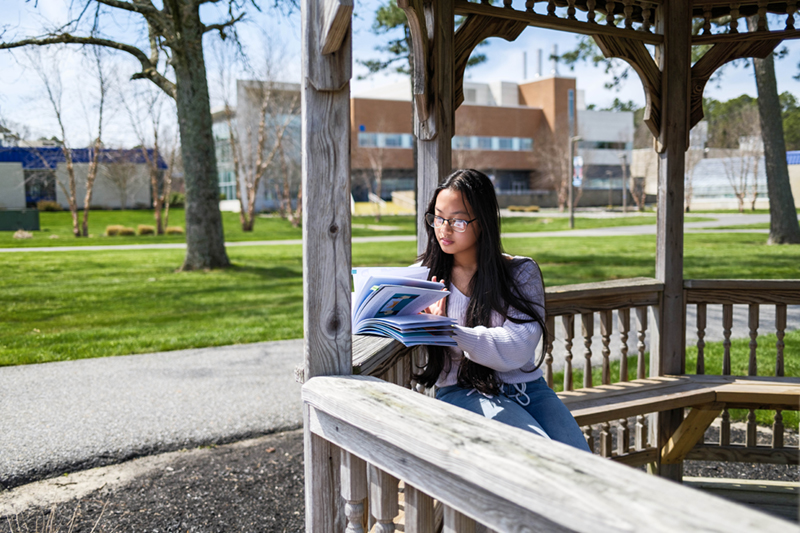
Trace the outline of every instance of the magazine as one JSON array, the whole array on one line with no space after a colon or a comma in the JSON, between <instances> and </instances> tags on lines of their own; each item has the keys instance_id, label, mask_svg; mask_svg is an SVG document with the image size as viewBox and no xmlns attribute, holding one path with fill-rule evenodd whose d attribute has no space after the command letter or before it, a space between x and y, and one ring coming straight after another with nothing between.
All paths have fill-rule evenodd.
<instances>
[{"instance_id":1,"label":"magazine","mask_svg":"<svg viewBox=\"0 0 800 533\"><path fill-rule=\"evenodd\" d=\"M354 334L376 335L394 338L406 346L427 345L456 346L456 342L452 337L453 327L457 320L448 317L421 313L423 310L450 294L442 283L427 281L429 269L425 267L375 267L352 269L354 291L352 298L352 325Z\"/></svg>"}]
</instances>

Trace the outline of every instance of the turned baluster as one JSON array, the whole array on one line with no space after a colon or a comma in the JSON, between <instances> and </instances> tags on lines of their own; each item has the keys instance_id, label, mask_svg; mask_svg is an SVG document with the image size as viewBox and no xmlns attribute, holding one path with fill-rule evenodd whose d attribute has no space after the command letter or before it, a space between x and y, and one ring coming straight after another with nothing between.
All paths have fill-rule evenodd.
<instances>
[{"instance_id":1,"label":"turned baluster","mask_svg":"<svg viewBox=\"0 0 800 533\"><path fill-rule=\"evenodd\" d=\"M452 508L448 506L444 506L443 513L443 533L476 533L476 525L475 521Z\"/></svg>"},{"instance_id":2,"label":"turned baluster","mask_svg":"<svg viewBox=\"0 0 800 533\"><path fill-rule=\"evenodd\" d=\"M614 13L616 1L607 1L605 5L606 5L606 22L607 26L615 27L615 20Z\"/></svg>"},{"instance_id":3,"label":"turned baluster","mask_svg":"<svg viewBox=\"0 0 800 533\"><path fill-rule=\"evenodd\" d=\"M729 29L730 27L729 33L734 34L738 34L739 4L732 4L730 8L730 22Z\"/></svg>"},{"instance_id":4,"label":"turned baluster","mask_svg":"<svg viewBox=\"0 0 800 533\"><path fill-rule=\"evenodd\" d=\"M647 33L651 33L652 13L651 6L649 2L641 2L642 16L642 25L641 30Z\"/></svg>"},{"instance_id":5,"label":"turned baluster","mask_svg":"<svg viewBox=\"0 0 800 533\"><path fill-rule=\"evenodd\" d=\"M634 445L636 450L644 450L647 446L647 436L648 430L647 425L647 421L646 417L642 414L636 416L636 420L634 440Z\"/></svg>"},{"instance_id":6,"label":"turned baluster","mask_svg":"<svg viewBox=\"0 0 800 533\"><path fill-rule=\"evenodd\" d=\"M611 457L612 453L612 437L609 422L604 422L601 424L600 437L600 455L603 457Z\"/></svg>"},{"instance_id":7,"label":"turned baluster","mask_svg":"<svg viewBox=\"0 0 800 533\"><path fill-rule=\"evenodd\" d=\"M787 308L786 304L777 304L775 309L776 319L776 335L777 339L776 344L776 366L775 373L776 377L784 377L784 351L785 345L784 343L785 331L787 323Z\"/></svg>"},{"instance_id":8,"label":"turned baluster","mask_svg":"<svg viewBox=\"0 0 800 533\"><path fill-rule=\"evenodd\" d=\"M757 361L756 357L757 345L757 332L759 325L759 304L749 304L749 314L750 344L749 342L750 353L748 369L748 375L753 376L757 376Z\"/></svg>"},{"instance_id":9,"label":"turned baluster","mask_svg":"<svg viewBox=\"0 0 800 533\"><path fill-rule=\"evenodd\" d=\"M577 20L576 15L575 0L568 0L568 4L567 17L570 20Z\"/></svg>"},{"instance_id":10,"label":"turned baluster","mask_svg":"<svg viewBox=\"0 0 800 533\"><path fill-rule=\"evenodd\" d=\"M755 447L757 444L757 430L755 410L749 408L747 417L746 434L746 447Z\"/></svg>"},{"instance_id":11,"label":"turned baluster","mask_svg":"<svg viewBox=\"0 0 800 533\"><path fill-rule=\"evenodd\" d=\"M620 309L618 312L618 322L620 333L621 350L620 367L620 381L628 381L628 342L630 323L630 309Z\"/></svg>"},{"instance_id":12,"label":"turned baluster","mask_svg":"<svg viewBox=\"0 0 800 533\"><path fill-rule=\"evenodd\" d=\"M626 455L629 451L629 431L628 422L627 418L623 418L618 420L617 432L617 455Z\"/></svg>"},{"instance_id":13,"label":"turned baluster","mask_svg":"<svg viewBox=\"0 0 800 533\"><path fill-rule=\"evenodd\" d=\"M341 481L341 491L342 497L345 501L345 514L347 521L346 533L363 533L364 501L367 496L367 483L366 462L342 449L340 469Z\"/></svg>"},{"instance_id":14,"label":"turned baluster","mask_svg":"<svg viewBox=\"0 0 800 533\"><path fill-rule=\"evenodd\" d=\"M774 417L773 427L772 442L771 444L772 448L782 448L784 445L784 427L782 414L782 410L776 410Z\"/></svg>"},{"instance_id":15,"label":"turned baluster","mask_svg":"<svg viewBox=\"0 0 800 533\"><path fill-rule=\"evenodd\" d=\"M545 362L545 376L548 387L553 388L553 370L552 366L553 362L553 352L555 336L555 318L549 315L546 319L546 325L547 333Z\"/></svg>"},{"instance_id":16,"label":"turned baluster","mask_svg":"<svg viewBox=\"0 0 800 533\"><path fill-rule=\"evenodd\" d=\"M758 2L758 14L757 31L768 31L767 18L767 2L763 0Z\"/></svg>"},{"instance_id":17,"label":"turned baluster","mask_svg":"<svg viewBox=\"0 0 800 533\"><path fill-rule=\"evenodd\" d=\"M370 511L376 522L374 530L375 533L391 533L395 531L395 525L393 520L397 515L399 510L398 503L398 480L389 474L369 464L370 473L369 480L370 484L369 497Z\"/></svg>"},{"instance_id":18,"label":"turned baluster","mask_svg":"<svg viewBox=\"0 0 800 533\"><path fill-rule=\"evenodd\" d=\"M586 4L587 12L587 22L594 24L596 24L595 16L596 0L587 0Z\"/></svg>"},{"instance_id":19,"label":"turned baluster","mask_svg":"<svg viewBox=\"0 0 800 533\"><path fill-rule=\"evenodd\" d=\"M547 11L547 15L550 16L556 17L556 5L555 1L551 0L548 1Z\"/></svg>"},{"instance_id":20,"label":"turned baluster","mask_svg":"<svg viewBox=\"0 0 800 533\"><path fill-rule=\"evenodd\" d=\"M526 12L532 13L535 12L534 9L535 0L527 0L525 5L526 7Z\"/></svg>"},{"instance_id":21,"label":"turned baluster","mask_svg":"<svg viewBox=\"0 0 800 533\"><path fill-rule=\"evenodd\" d=\"M711 17L712 13L711 6L706 6L704 9L704 18L703 31L703 35L711 34Z\"/></svg>"},{"instance_id":22,"label":"turned baluster","mask_svg":"<svg viewBox=\"0 0 800 533\"><path fill-rule=\"evenodd\" d=\"M624 5L625 27L627 29L633 29L633 0L624 0Z\"/></svg>"},{"instance_id":23,"label":"turned baluster","mask_svg":"<svg viewBox=\"0 0 800 533\"><path fill-rule=\"evenodd\" d=\"M647 307L637 307L635 311L636 319L636 325L638 333L638 340L637 379L643 379L646 377L645 364L645 352L646 346L645 342L647 326Z\"/></svg>"},{"instance_id":24,"label":"turned baluster","mask_svg":"<svg viewBox=\"0 0 800 533\"><path fill-rule=\"evenodd\" d=\"M590 451L594 454L594 439L592 430L592 426L583 426L582 429L583 434Z\"/></svg>"},{"instance_id":25,"label":"turned baluster","mask_svg":"<svg viewBox=\"0 0 800 533\"><path fill-rule=\"evenodd\" d=\"M405 531L419 533L434 533L435 529L434 499L411 485L405 484L404 491L404 501Z\"/></svg>"},{"instance_id":26,"label":"turned baluster","mask_svg":"<svg viewBox=\"0 0 800 533\"><path fill-rule=\"evenodd\" d=\"M727 408L724 408L722 414L721 418L720 433L720 437L719 442L720 446L726 446L730 445L730 416L729 412Z\"/></svg>"},{"instance_id":27,"label":"turned baluster","mask_svg":"<svg viewBox=\"0 0 800 533\"><path fill-rule=\"evenodd\" d=\"M722 375L731 375L731 358L730 354L731 346L731 339L730 341L733 317L733 309L731 304L724 304L722 309L723 331L723 349L724 347Z\"/></svg>"},{"instance_id":28,"label":"turned baluster","mask_svg":"<svg viewBox=\"0 0 800 533\"><path fill-rule=\"evenodd\" d=\"M512 8L512 1L514 0L504 0L504 7L507 8Z\"/></svg>"},{"instance_id":29,"label":"turned baluster","mask_svg":"<svg viewBox=\"0 0 800 533\"><path fill-rule=\"evenodd\" d=\"M785 30L793 30L795 27L794 14L797 9L797 0L794 0L787 3L787 14Z\"/></svg>"},{"instance_id":30,"label":"turned baluster","mask_svg":"<svg viewBox=\"0 0 800 533\"><path fill-rule=\"evenodd\" d=\"M601 351L602 357L602 384L605 385L610 384L610 355L611 351L609 346L613 323L612 320L612 311L602 311L599 313L601 321L601 338L603 347Z\"/></svg>"},{"instance_id":31,"label":"turned baluster","mask_svg":"<svg viewBox=\"0 0 800 533\"><path fill-rule=\"evenodd\" d=\"M563 389L566 391L573 391L573 374L572 361L573 357L572 350L574 335L574 316L570 314L562 316L562 323L565 334L564 343L565 351L564 384Z\"/></svg>"},{"instance_id":32,"label":"turned baluster","mask_svg":"<svg viewBox=\"0 0 800 533\"><path fill-rule=\"evenodd\" d=\"M583 381L583 387L588 388L592 387L592 365L591 361L592 353L591 346L594 333L594 316L592 312L581 314L582 329L582 333L584 340L584 355L585 359Z\"/></svg>"},{"instance_id":33,"label":"turned baluster","mask_svg":"<svg viewBox=\"0 0 800 533\"><path fill-rule=\"evenodd\" d=\"M706 324L707 312L706 303L697 303L697 334L698 338L697 345L697 362L696 373L700 375L704 374L704 348L705 344L704 340Z\"/></svg>"}]
</instances>

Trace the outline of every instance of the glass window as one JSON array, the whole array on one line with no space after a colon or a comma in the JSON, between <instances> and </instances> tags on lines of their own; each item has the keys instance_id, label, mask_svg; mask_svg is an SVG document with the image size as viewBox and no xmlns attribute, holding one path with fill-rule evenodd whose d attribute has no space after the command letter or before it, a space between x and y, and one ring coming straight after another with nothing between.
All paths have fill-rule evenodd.
<instances>
[{"instance_id":1,"label":"glass window","mask_svg":"<svg viewBox=\"0 0 800 533\"><path fill-rule=\"evenodd\" d=\"M533 146L533 139L527 138L521 138L520 141L520 150L525 151L527 151L532 150Z\"/></svg>"},{"instance_id":2,"label":"glass window","mask_svg":"<svg viewBox=\"0 0 800 533\"><path fill-rule=\"evenodd\" d=\"M481 150L492 150L492 137L477 137L477 148Z\"/></svg>"},{"instance_id":3,"label":"glass window","mask_svg":"<svg viewBox=\"0 0 800 533\"><path fill-rule=\"evenodd\" d=\"M470 148L470 138L467 136L454 136L452 140L452 148L455 149L465 150Z\"/></svg>"},{"instance_id":4,"label":"glass window","mask_svg":"<svg viewBox=\"0 0 800 533\"><path fill-rule=\"evenodd\" d=\"M385 134L385 146L394 148L398 147L402 147L403 142L402 141L402 134Z\"/></svg>"},{"instance_id":5,"label":"glass window","mask_svg":"<svg viewBox=\"0 0 800 533\"><path fill-rule=\"evenodd\" d=\"M498 140L498 146L499 150L513 150L513 138L504 137L500 137Z\"/></svg>"},{"instance_id":6,"label":"glass window","mask_svg":"<svg viewBox=\"0 0 800 533\"><path fill-rule=\"evenodd\" d=\"M377 134L373 133L358 133L358 143L360 147L375 147L378 145L377 140Z\"/></svg>"}]
</instances>

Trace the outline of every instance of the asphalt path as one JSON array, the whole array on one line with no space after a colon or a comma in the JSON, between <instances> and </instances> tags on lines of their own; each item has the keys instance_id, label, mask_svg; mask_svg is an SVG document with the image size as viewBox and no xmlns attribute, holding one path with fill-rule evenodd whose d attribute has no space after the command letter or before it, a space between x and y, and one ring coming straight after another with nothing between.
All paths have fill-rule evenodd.
<instances>
[{"instance_id":1,"label":"asphalt path","mask_svg":"<svg viewBox=\"0 0 800 533\"><path fill-rule=\"evenodd\" d=\"M299 386L294 380L294 368L302 363L303 340L284 341L70 361L0 368L0 489L45 477L123 461L138 456L208 444L228 442L303 425Z\"/></svg>"}]
</instances>

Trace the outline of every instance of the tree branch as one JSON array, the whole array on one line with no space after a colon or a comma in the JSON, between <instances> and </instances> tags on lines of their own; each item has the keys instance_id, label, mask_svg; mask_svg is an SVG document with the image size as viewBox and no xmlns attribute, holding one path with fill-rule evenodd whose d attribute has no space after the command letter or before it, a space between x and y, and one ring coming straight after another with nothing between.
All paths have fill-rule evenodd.
<instances>
[{"instance_id":1,"label":"tree branch","mask_svg":"<svg viewBox=\"0 0 800 533\"><path fill-rule=\"evenodd\" d=\"M134 0L134 2L129 2L122 0L94 0L100 3L112 7L130 11L146 15L161 15L161 12L148 0Z\"/></svg>"},{"instance_id":2,"label":"tree branch","mask_svg":"<svg viewBox=\"0 0 800 533\"><path fill-rule=\"evenodd\" d=\"M224 32L225 28L232 26L243 19L246 13L242 11L238 16L230 18L230 19L224 22L215 24L204 25L203 33L216 30L220 32L220 37L223 39L227 38Z\"/></svg>"},{"instance_id":3,"label":"tree branch","mask_svg":"<svg viewBox=\"0 0 800 533\"><path fill-rule=\"evenodd\" d=\"M106 39L95 37L74 36L70 34L60 34L41 38L31 38L9 43L0 43L0 50L17 48L30 45L39 46L54 44L76 44L101 46L125 52L135 57L141 63L142 71L133 75L130 79L148 79L154 83L172 98L176 97L176 85L157 71L157 66L152 63L145 53L135 46Z\"/></svg>"}]
</instances>

